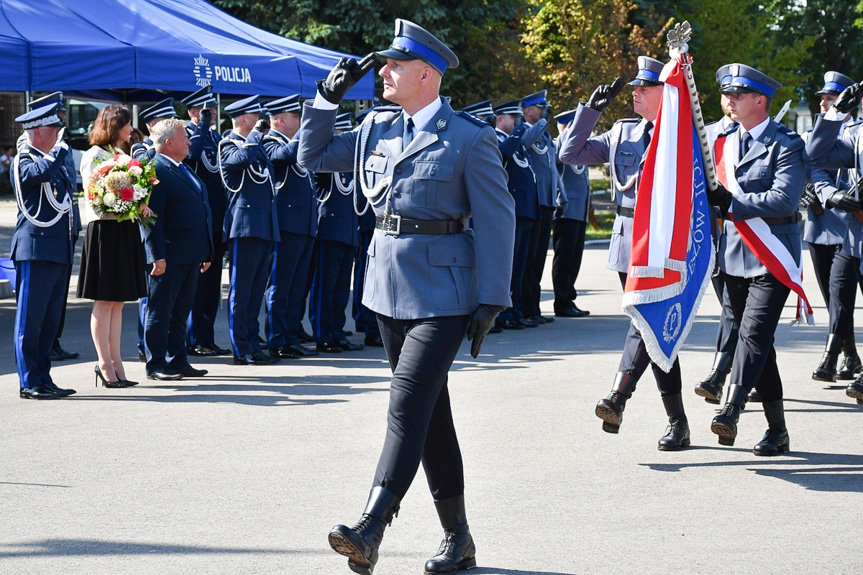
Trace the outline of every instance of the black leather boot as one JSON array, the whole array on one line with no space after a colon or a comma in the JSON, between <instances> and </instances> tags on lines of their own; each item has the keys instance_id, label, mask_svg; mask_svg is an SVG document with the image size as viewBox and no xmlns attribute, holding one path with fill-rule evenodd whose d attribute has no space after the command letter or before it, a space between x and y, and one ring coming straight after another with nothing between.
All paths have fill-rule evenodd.
<instances>
[{"instance_id":1,"label":"black leather boot","mask_svg":"<svg viewBox=\"0 0 863 575\"><path fill-rule=\"evenodd\" d=\"M768 401L762 403L765 415L769 425L767 430L761 442L756 445L753 450L754 455L761 456L772 456L789 451L790 444L789 437L785 423L783 401L783 399Z\"/></svg>"},{"instance_id":2,"label":"black leather boot","mask_svg":"<svg viewBox=\"0 0 863 575\"><path fill-rule=\"evenodd\" d=\"M681 394L677 394L672 396L663 396L662 399L666 412L669 418L669 423L664 436L658 441L658 449L664 451L670 451L679 450L690 445L690 431L685 413Z\"/></svg>"},{"instance_id":3,"label":"black leather boot","mask_svg":"<svg viewBox=\"0 0 863 575\"><path fill-rule=\"evenodd\" d=\"M846 395L850 397L855 398L860 402L861 399L863 399L863 375L861 375L853 382L846 388Z\"/></svg>"},{"instance_id":4,"label":"black leather boot","mask_svg":"<svg viewBox=\"0 0 863 575\"><path fill-rule=\"evenodd\" d=\"M337 553L347 556L349 568L354 572L363 575L372 575L374 567L378 559L378 551L386 526L390 524L399 507L399 499L391 492L384 488L377 486L372 488L367 505L359 522L351 528L340 524L333 527L328 536L329 544Z\"/></svg>"},{"instance_id":5,"label":"black leather boot","mask_svg":"<svg viewBox=\"0 0 863 575\"><path fill-rule=\"evenodd\" d=\"M843 359L837 371L836 376L836 380L853 380L859 371L863 368L863 364L857 352L855 339L853 333L843 341Z\"/></svg>"},{"instance_id":6,"label":"black leather boot","mask_svg":"<svg viewBox=\"0 0 863 575\"><path fill-rule=\"evenodd\" d=\"M721 445L733 446L737 433L737 425L739 418L741 407L745 401L747 393L745 388L740 385L736 384L729 387L728 396L725 404L719 414L712 419L711 427L711 431L719 436L718 440Z\"/></svg>"},{"instance_id":7,"label":"black leather boot","mask_svg":"<svg viewBox=\"0 0 863 575\"><path fill-rule=\"evenodd\" d=\"M812 379L817 381L834 382L837 374L836 372L838 355L842 348L842 340L834 334L829 334L823 356L818 367L812 374Z\"/></svg>"},{"instance_id":8,"label":"black leather boot","mask_svg":"<svg viewBox=\"0 0 863 575\"><path fill-rule=\"evenodd\" d=\"M595 413L599 418L603 420L602 429L608 433L618 433L622 420L622 415L625 408L626 401L630 398L636 386L637 380L634 376L626 372L617 372L612 389L607 398L602 399L596 404Z\"/></svg>"},{"instance_id":9,"label":"black leather boot","mask_svg":"<svg viewBox=\"0 0 863 575\"><path fill-rule=\"evenodd\" d=\"M424 575L451 574L463 569L469 569L476 566L475 547L466 519L464 496L461 495L434 502L445 533L437 554L425 563Z\"/></svg>"},{"instance_id":10,"label":"black leather boot","mask_svg":"<svg viewBox=\"0 0 863 575\"><path fill-rule=\"evenodd\" d=\"M695 390L696 395L703 397L707 403L715 404L719 404L721 400L723 387L728 374L731 368L733 355L725 352L716 352L713 366L710 373L705 380L696 385Z\"/></svg>"}]
</instances>

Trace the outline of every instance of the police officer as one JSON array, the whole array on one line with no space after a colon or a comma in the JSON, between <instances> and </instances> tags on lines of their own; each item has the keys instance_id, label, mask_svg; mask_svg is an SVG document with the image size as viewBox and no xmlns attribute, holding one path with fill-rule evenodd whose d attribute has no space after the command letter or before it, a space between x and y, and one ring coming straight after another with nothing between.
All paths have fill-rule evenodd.
<instances>
[{"instance_id":1,"label":"police officer","mask_svg":"<svg viewBox=\"0 0 863 575\"><path fill-rule=\"evenodd\" d=\"M355 252L358 246L358 219L354 206L354 181L352 172L315 174L318 198L318 230L314 256L314 276L311 287L309 317L316 335L318 348L345 351L354 351L362 349L362 345L349 342L345 333L345 311L350 295L351 275ZM350 112L337 115L333 133L337 135L352 129Z\"/></svg>"},{"instance_id":2,"label":"police officer","mask_svg":"<svg viewBox=\"0 0 863 575\"><path fill-rule=\"evenodd\" d=\"M859 258L854 258L853 236L861 237L850 230L852 225L858 231L862 223L855 216L863 217L859 202L845 193L851 186L846 170L825 170L812 166L808 171L812 186L804 199L808 206L808 215L804 228L803 240L807 242L820 289L829 312L829 331L824 353L819 365L812 375L813 380L831 382L837 379L852 379L861 365L854 340L853 315L859 272ZM816 93L821 96L820 108L822 113L827 113L843 90L855 82L848 77L833 70L824 74L824 87ZM848 128L854 124L852 116L847 114L837 137L842 138L845 132L852 133ZM836 370L840 351L845 353L841 368Z\"/></svg>"},{"instance_id":3,"label":"police officer","mask_svg":"<svg viewBox=\"0 0 863 575\"><path fill-rule=\"evenodd\" d=\"M231 117L232 128L219 143L219 165L222 182L228 194L223 238L226 242L230 261L230 282L228 312L230 333L235 365L266 365L278 360L263 354L258 340L259 326L258 318L268 278L274 243L279 241L278 215L275 207L276 195L273 180L273 167L261 143L263 138L261 117L262 109L259 96L255 95L237 101L225 107L225 112Z\"/></svg>"},{"instance_id":4,"label":"police officer","mask_svg":"<svg viewBox=\"0 0 863 575\"><path fill-rule=\"evenodd\" d=\"M60 361L79 358L79 352L69 352L62 348L60 341L65 324L66 306L66 298L64 298L63 307L57 334L54 341L51 352L51 362ZM60 90L30 101L27 105L30 110L60 104L56 109L59 117L65 124L67 111L63 104L63 94ZM73 232L73 249L82 228L79 210L77 201L73 201L73 215L75 222ZM69 153L65 157L65 169L73 178L73 187L76 187L77 170L73 154ZM27 134L22 134L18 139L16 149L20 152L27 144ZM71 266L67 280L66 292L67 296L71 276ZM64 137L68 140L68 133L64 131Z\"/></svg>"},{"instance_id":5,"label":"police officer","mask_svg":"<svg viewBox=\"0 0 863 575\"><path fill-rule=\"evenodd\" d=\"M587 104L578 105L572 124L563 134L559 155L564 164L583 165L609 163L613 198L617 200L617 213L609 248L608 267L618 272L621 286L625 286L629 266L636 195L643 157L646 153L662 96L662 83L659 78L663 67L662 62L648 57L639 56L637 77L629 84L633 86L633 107L640 118L618 120L610 130L599 136L589 137L601 113L621 89L624 82L619 78L611 86L603 85L595 90ZM658 450L677 450L690 445L690 433L681 393L681 371L677 358L668 374L651 361L640 333L631 322L618 371L610 395L597 403L595 413L603 422L603 430L609 433L618 433L626 403L631 396L639 379L650 364L653 371L669 420L665 435L659 440Z\"/></svg>"},{"instance_id":6,"label":"police officer","mask_svg":"<svg viewBox=\"0 0 863 575\"><path fill-rule=\"evenodd\" d=\"M724 297L725 289L724 273L717 262L711 280L717 297L721 305L721 310L718 325L716 350L711 370L707 377L696 385L695 390L696 395L703 397L707 403L719 404L722 399L724 385L731 368L738 337L738 327L728 300ZM730 118L729 94L720 92L720 101L722 113L722 120L707 125L706 130L708 141L711 148L718 137L729 133L737 129L737 123ZM720 88L730 83L732 78L729 64L719 68L716 73L716 80ZM711 229L717 244L720 232L718 225L723 215L717 211L711 222ZM750 399L761 401L757 396L757 392L754 388L750 393Z\"/></svg>"},{"instance_id":7,"label":"police officer","mask_svg":"<svg viewBox=\"0 0 863 575\"><path fill-rule=\"evenodd\" d=\"M524 139L524 144L536 177L536 186L540 208L538 220L532 230L523 285L523 310L526 317L539 324L554 322L553 316L542 316L540 312L541 280L547 256L554 212L557 206L561 208L568 202L556 166L555 150L553 141L547 130L549 121L547 117L549 105L546 99L546 89L522 98L524 119L530 127L538 129L535 140L530 133Z\"/></svg>"},{"instance_id":8,"label":"police officer","mask_svg":"<svg viewBox=\"0 0 863 575\"><path fill-rule=\"evenodd\" d=\"M738 339L733 360L730 383L724 406L711 423L711 431L718 435L720 444L734 445L739 415L748 392L754 387L758 390L768 424L763 440L754 447L754 455L775 455L789 450L789 439L784 416L782 384L774 347L774 333L790 290L770 269L776 270L767 254L754 253L743 240L736 222L759 218L770 230L763 237L781 244L796 264L800 264L802 246L797 207L803 192L804 167L802 161L803 141L799 136L772 120L769 115L772 98L781 84L758 70L742 64L731 64L731 81L721 90L729 95L730 118L739 124L737 131L718 139L714 145L714 156L721 154L726 169L717 175L723 184L708 192L709 203L720 208L725 218L719 244L719 263L725 275L725 293L739 326Z\"/></svg>"},{"instance_id":9,"label":"police officer","mask_svg":"<svg viewBox=\"0 0 863 575\"><path fill-rule=\"evenodd\" d=\"M494 109L498 145L508 177L508 189L515 202L515 237L510 286L512 302L512 306L498 315L497 326L503 329L520 329L540 325L535 321L526 319L525 309L533 309L524 300L524 287L527 283L525 277L527 272L530 253L531 238L536 236L536 227L541 213L536 189L537 182L530 158L522 141L527 127L522 118L523 109L520 99L498 105ZM531 133L527 137L534 140L546 129L542 123L530 127Z\"/></svg>"},{"instance_id":10,"label":"police officer","mask_svg":"<svg viewBox=\"0 0 863 575\"><path fill-rule=\"evenodd\" d=\"M218 147L221 137L214 127L217 120L218 104L212 93L212 86L208 85L180 100L187 108L190 120L186 127L186 132L190 141L189 156L184 162L204 183L211 213L213 252L212 265L199 276L190 321L188 354L198 356L228 355L232 351L222 348L215 343L214 325L222 295L222 262L226 246L222 239L226 198L218 167Z\"/></svg>"},{"instance_id":11,"label":"police officer","mask_svg":"<svg viewBox=\"0 0 863 575\"><path fill-rule=\"evenodd\" d=\"M300 124L301 97L297 94L269 102L267 108L270 114L270 130L262 141L262 145L273 165L275 177L274 184L278 196L276 202L281 241L274 248L269 282L266 293L267 311L267 338L270 356L274 358L294 358L317 354L301 346L295 333L304 315L306 288L317 229L317 205L312 174L297 163L297 141L295 136Z\"/></svg>"},{"instance_id":12,"label":"police officer","mask_svg":"<svg viewBox=\"0 0 863 575\"><path fill-rule=\"evenodd\" d=\"M561 177L561 183L568 201L564 206L556 209L552 229L554 255L552 265L552 278L554 293L554 314L560 317L584 317L589 315L590 311L579 309L575 303L578 294L575 285L580 269L584 247L586 228L590 206L590 189L587 166L579 165L566 165L556 161L556 167ZM574 118L575 109L554 116L561 135ZM554 140L556 160L560 144L560 136Z\"/></svg>"},{"instance_id":13,"label":"police officer","mask_svg":"<svg viewBox=\"0 0 863 575\"><path fill-rule=\"evenodd\" d=\"M343 58L320 86L314 105L306 104L300 135L299 161L314 172L352 170L358 145L358 187L371 203L376 215L376 230L369 251L364 302L376 313L393 374L386 437L368 502L362 518L354 527L335 525L329 536L331 547L348 558L352 571L371 575L385 527L390 522L422 462L445 534L439 552L425 564L425 573L449 573L476 565L475 549L466 518L462 461L453 424L447 388L447 374L465 334L473 340L471 354L477 356L483 339L498 313L510 305L509 284L515 213L493 130L469 114L455 112L439 93L443 72L459 63L454 53L430 33L415 24L399 19L391 48L376 55L387 60L379 74L383 79L383 97L404 107L402 113L382 112L366 119L360 129L333 137L332 128L338 104L352 84L373 66L373 54L359 62ZM466 227L471 216L473 228Z\"/></svg>"},{"instance_id":14,"label":"police officer","mask_svg":"<svg viewBox=\"0 0 863 575\"><path fill-rule=\"evenodd\" d=\"M848 170L847 177L856 184L863 175L862 161L863 157L860 131L861 125L857 124L846 127L843 136L839 137L845 123L846 118L859 104L863 88L857 83L853 83L842 91L830 109L822 116L817 117L813 129L806 142L805 155L808 163L824 170ZM851 254L852 262L859 257L861 250L861 241L863 234L855 218L849 227L849 250L841 252L839 257L844 258ZM863 375L859 375L846 389L846 395L856 399L858 403L863 403ZM849 191L844 194L844 198L836 198L854 208L852 202L859 202L859 193ZM831 293L831 303L834 298Z\"/></svg>"},{"instance_id":15,"label":"police officer","mask_svg":"<svg viewBox=\"0 0 863 575\"><path fill-rule=\"evenodd\" d=\"M19 396L23 399L51 399L73 395L75 390L57 388L50 375L52 346L58 329L65 299L69 272L73 260L75 224L74 211L75 174L67 171L65 158L72 153L63 139L64 124L60 118L60 102L34 108L16 119L27 136L27 143L14 158L11 171L11 179L18 207L18 217L11 247L11 257L16 267L16 305L14 344L15 358L20 384Z\"/></svg>"}]
</instances>

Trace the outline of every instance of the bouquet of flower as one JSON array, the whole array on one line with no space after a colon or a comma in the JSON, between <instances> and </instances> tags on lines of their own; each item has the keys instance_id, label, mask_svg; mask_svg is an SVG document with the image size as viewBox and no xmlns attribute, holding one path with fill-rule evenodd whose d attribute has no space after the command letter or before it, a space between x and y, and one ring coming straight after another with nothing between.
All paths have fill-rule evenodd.
<instances>
[{"instance_id":1,"label":"bouquet of flower","mask_svg":"<svg viewBox=\"0 0 863 575\"><path fill-rule=\"evenodd\" d=\"M90 174L87 184L87 199L97 215L102 216L107 213L114 213L118 221L130 220L139 222L144 228L149 228L154 222L156 216L147 207L153 187L158 181L155 176L155 168L152 163L135 159L123 153L119 153L97 165Z\"/></svg>"}]
</instances>

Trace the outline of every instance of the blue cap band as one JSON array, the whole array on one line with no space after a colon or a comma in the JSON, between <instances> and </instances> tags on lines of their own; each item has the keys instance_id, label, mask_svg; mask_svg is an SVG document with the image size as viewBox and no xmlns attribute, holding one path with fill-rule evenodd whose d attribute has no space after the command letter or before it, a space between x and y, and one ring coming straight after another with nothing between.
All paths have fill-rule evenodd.
<instances>
[{"instance_id":1,"label":"blue cap band","mask_svg":"<svg viewBox=\"0 0 863 575\"><path fill-rule=\"evenodd\" d=\"M832 91L841 92L845 90L848 86L843 85L835 82L825 82L824 87L821 89L827 91Z\"/></svg>"},{"instance_id":2,"label":"blue cap band","mask_svg":"<svg viewBox=\"0 0 863 575\"><path fill-rule=\"evenodd\" d=\"M412 52L428 62L433 66L443 75L448 66L447 61L440 55L426 46L407 37L401 36L394 38L392 48L401 48Z\"/></svg>"},{"instance_id":3,"label":"blue cap band","mask_svg":"<svg viewBox=\"0 0 863 575\"><path fill-rule=\"evenodd\" d=\"M743 76L736 76L732 78L731 84L735 86L742 86L750 88L770 98L773 98L775 93L775 89L768 85Z\"/></svg>"},{"instance_id":4,"label":"blue cap band","mask_svg":"<svg viewBox=\"0 0 863 575\"><path fill-rule=\"evenodd\" d=\"M547 103L545 99L541 97L537 98L523 101L523 107L527 107Z\"/></svg>"},{"instance_id":5,"label":"blue cap band","mask_svg":"<svg viewBox=\"0 0 863 575\"><path fill-rule=\"evenodd\" d=\"M647 69L640 69L638 75L637 73L637 78L647 79L656 82L660 82L660 74Z\"/></svg>"}]
</instances>

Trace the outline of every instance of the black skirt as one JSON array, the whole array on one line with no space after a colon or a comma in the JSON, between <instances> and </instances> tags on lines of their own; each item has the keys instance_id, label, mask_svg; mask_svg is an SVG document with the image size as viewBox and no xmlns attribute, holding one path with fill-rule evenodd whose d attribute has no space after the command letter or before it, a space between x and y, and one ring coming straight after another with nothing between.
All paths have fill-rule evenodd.
<instances>
[{"instance_id":1,"label":"black skirt","mask_svg":"<svg viewBox=\"0 0 863 575\"><path fill-rule=\"evenodd\" d=\"M130 221L119 222L115 220L92 220L88 225L82 251L82 256L77 288L77 297L103 301L135 301L147 295L145 254L138 224Z\"/></svg>"}]
</instances>

